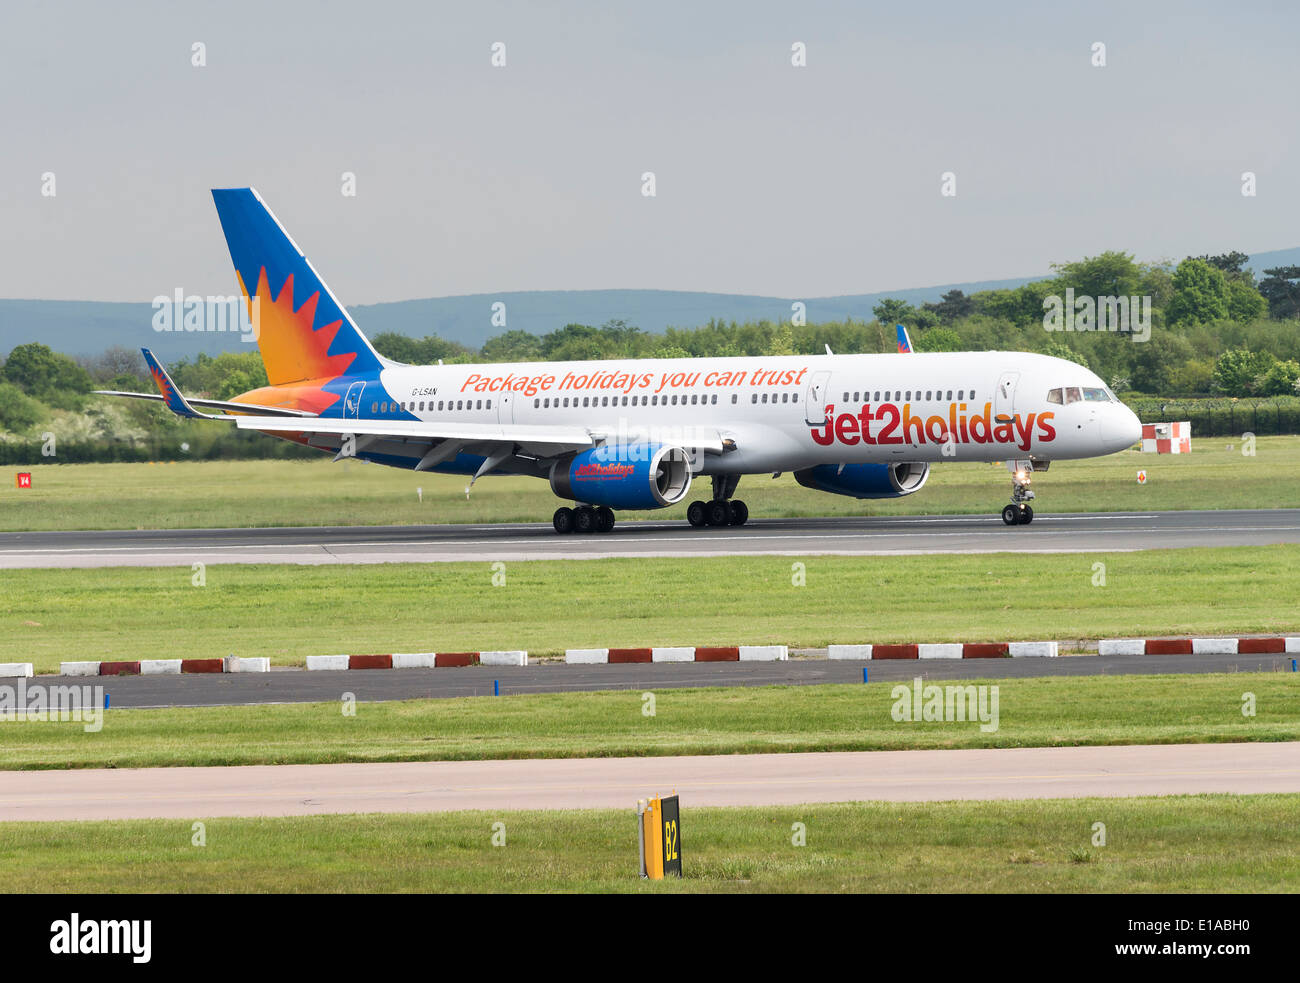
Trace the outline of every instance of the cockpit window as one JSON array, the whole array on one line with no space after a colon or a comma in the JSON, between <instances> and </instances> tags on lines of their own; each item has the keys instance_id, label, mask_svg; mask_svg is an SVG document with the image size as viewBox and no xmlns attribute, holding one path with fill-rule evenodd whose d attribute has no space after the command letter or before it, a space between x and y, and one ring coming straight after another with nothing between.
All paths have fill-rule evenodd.
<instances>
[{"instance_id":1,"label":"cockpit window","mask_svg":"<svg viewBox=\"0 0 1300 983\"><path fill-rule=\"evenodd\" d=\"M1083 388L1083 394L1085 401L1095 401L1106 402L1110 400L1104 388Z\"/></svg>"},{"instance_id":2,"label":"cockpit window","mask_svg":"<svg viewBox=\"0 0 1300 983\"><path fill-rule=\"evenodd\" d=\"M1049 391L1047 398L1047 402L1049 403L1062 404L1062 389L1057 388Z\"/></svg>"},{"instance_id":3,"label":"cockpit window","mask_svg":"<svg viewBox=\"0 0 1300 983\"><path fill-rule=\"evenodd\" d=\"M1067 404L1082 400L1081 391L1079 387L1070 387L1065 389L1065 401Z\"/></svg>"}]
</instances>

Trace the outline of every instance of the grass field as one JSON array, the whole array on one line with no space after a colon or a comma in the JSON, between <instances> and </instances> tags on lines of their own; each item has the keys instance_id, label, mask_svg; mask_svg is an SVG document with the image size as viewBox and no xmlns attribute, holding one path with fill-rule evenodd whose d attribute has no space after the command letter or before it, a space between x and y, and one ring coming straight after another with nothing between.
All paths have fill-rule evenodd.
<instances>
[{"instance_id":1,"label":"grass field","mask_svg":"<svg viewBox=\"0 0 1300 983\"><path fill-rule=\"evenodd\" d=\"M207 567L205 587L193 587L191 567L0 570L0 662L32 661L39 672L57 671L59 661L268 655L276 664L301 665L308 654L525 649L535 656L558 655L566 648L671 645L786 644L797 649L831 643L1072 639L1175 633L1213 634L1286 632L1300 630L1300 545L1084 554L1011 554L880 557L720 557L681 561L665 558L507 563L504 586L494 586L490 555L481 563L310 566L232 565ZM1106 586L1093 586L1097 563L1105 564ZM804 564L805 586L794 586L794 563Z\"/></svg>"},{"instance_id":2,"label":"grass field","mask_svg":"<svg viewBox=\"0 0 1300 983\"><path fill-rule=\"evenodd\" d=\"M1286 672L1139 676L1058 677L986 680L999 686L998 730L985 734L977 722L896 722L891 715L893 684L702 688L658 691L654 716L645 716L639 690L492 696L489 670L454 670L483 673L485 696L358 704L354 716L344 715L342 702L187 708L109 710L99 732L86 732L83 722L0 721L0 767L16 769L309 763L927 749L1300 740L1300 677ZM1246 691L1255 694L1255 717L1241 713ZM112 679L98 681L112 694ZM339 679L340 699L349 684Z\"/></svg>"},{"instance_id":3,"label":"grass field","mask_svg":"<svg viewBox=\"0 0 1300 983\"><path fill-rule=\"evenodd\" d=\"M1114 892L1272 893L1300 891L1300 840L1293 831L1300 795L1260 795L920 804L834 804L755 808L693 808L684 800L681 835L684 879L650 882L639 879L633 809L561 812L458 813L267 819L213 819L205 822L203 846L195 846L191 821L0 824L0 877L11 894L39 892L653 892ZM505 845L491 845L494 822L505 823ZM1105 823L1106 846L1094 846L1094 823ZM804 823L806 845L794 846L794 823Z\"/></svg>"},{"instance_id":4,"label":"grass field","mask_svg":"<svg viewBox=\"0 0 1300 983\"><path fill-rule=\"evenodd\" d=\"M559 503L544 481L529 478L497 477L481 480L467 500L464 477L420 474L356 462L331 463L324 455L319 461L262 461L52 465L4 469L33 472L33 489L18 491L9 473L0 482L0 530L28 530L468 523L548 520ZM1035 480L1041 510L1054 513L1088 511L1300 507L1300 436L1259 437L1254 456L1243 456L1240 440L1197 439L1191 455L1157 455L1128 451L1095 460L1059 462ZM996 514L1009 498L1010 478L1002 464L936 464L923 491L896 501L863 501L815 492L797 485L791 476L745 478L738 491L755 517L970 513ZM686 520L684 504L655 513L622 513L623 522L643 518ZM707 479L687 498L708 497ZM1149 482L1137 485L1136 470L1146 469Z\"/></svg>"}]
</instances>

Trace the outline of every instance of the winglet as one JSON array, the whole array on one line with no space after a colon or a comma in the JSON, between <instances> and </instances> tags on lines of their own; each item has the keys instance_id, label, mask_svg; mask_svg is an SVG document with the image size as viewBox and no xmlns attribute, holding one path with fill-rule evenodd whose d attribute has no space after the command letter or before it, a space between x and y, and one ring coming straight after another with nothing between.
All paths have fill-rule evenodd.
<instances>
[{"instance_id":1,"label":"winglet","mask_svg":"<svg viewBox=\"0 0 1300 983\"><path fill-rule=\"evenodd\" d=\"M912 353L913 349L905 327L902 323L896 325L897 331L897 344L899 353Z\"/></svg>"},{"instance_id":2,"label":"winglet","mask_svg":"<svg viewBox=\"0 0 1300 983\"><path fill-rule=\"evenodd\" d=\"M141 350L152 377L168 409L178 416L188 418L218 419L218 417L196 411L182 395L165 369L149 349L143 347Z\"/></svg>"}]
</instances>

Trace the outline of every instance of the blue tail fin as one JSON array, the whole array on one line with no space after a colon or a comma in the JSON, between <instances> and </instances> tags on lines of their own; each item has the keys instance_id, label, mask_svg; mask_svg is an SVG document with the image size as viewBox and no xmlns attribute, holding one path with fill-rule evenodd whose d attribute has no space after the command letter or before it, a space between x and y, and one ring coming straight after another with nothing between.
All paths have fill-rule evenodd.
<instances>
[{"instance_id":1,"label":"blue tail fin","mask_svg":"<svg viewBox=\"0 0 1300 983\"><path fill-rule=\"evenodd\" d=\"M377 372L382 360L253 188L214 189L212 193L242 292L249 301L251 318L271 386Z\"/></svg>"}]
</instances>

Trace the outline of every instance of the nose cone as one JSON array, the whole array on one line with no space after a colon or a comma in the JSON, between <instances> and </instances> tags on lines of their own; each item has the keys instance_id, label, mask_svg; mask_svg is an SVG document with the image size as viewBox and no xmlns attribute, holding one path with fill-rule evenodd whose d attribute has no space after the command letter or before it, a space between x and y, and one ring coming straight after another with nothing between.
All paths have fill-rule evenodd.
<instances>
[{"instance_id":1,"label":"nose cone","mask_svg":"<svg viewBox=\"0 0 1300 983\"><path fill-rule=\"evenodd\" d=\"M1109 408L1101 420L1101 439L1108 452L1115 452L1131 446L1141 440L1142 430L1141 422L1127 406L1117 405Z\"/></svg>"}]
</instances>

